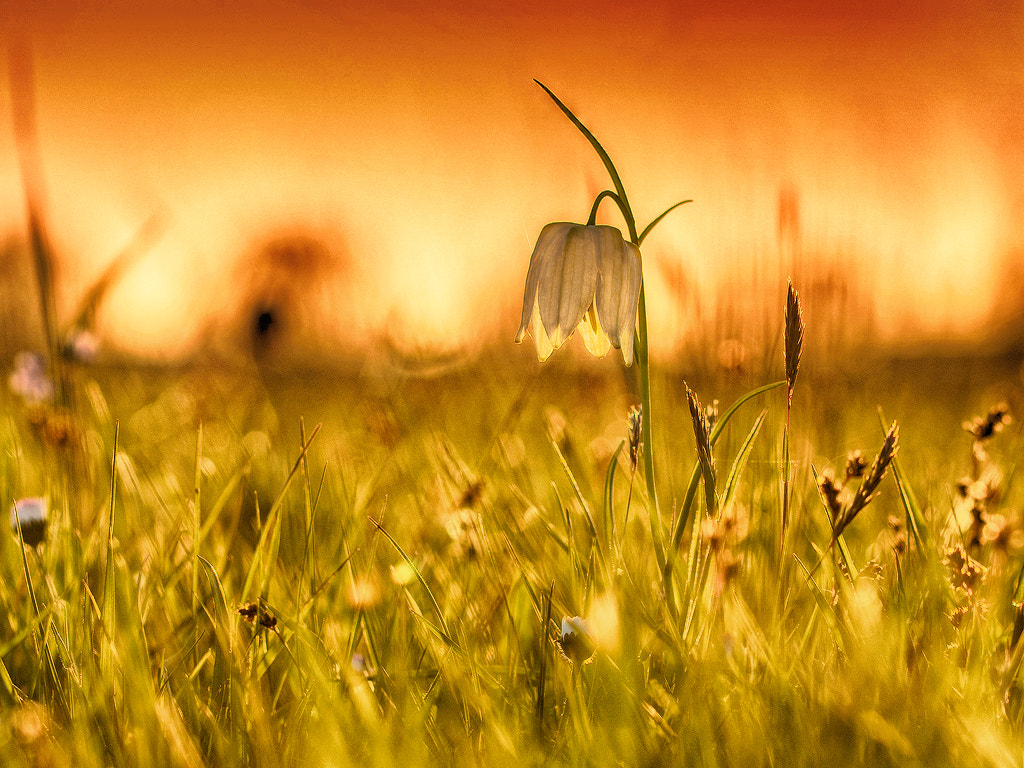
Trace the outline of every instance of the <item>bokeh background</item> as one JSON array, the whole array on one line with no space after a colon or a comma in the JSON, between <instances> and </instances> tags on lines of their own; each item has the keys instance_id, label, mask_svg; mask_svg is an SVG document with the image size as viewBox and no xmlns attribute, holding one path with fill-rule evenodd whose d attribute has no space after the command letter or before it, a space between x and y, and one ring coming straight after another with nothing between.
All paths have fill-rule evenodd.
<instances>
[{"instance_id":1,"label":"bokeh background","mask_svg":"<svg viewBox=\"0 0 1024 768\"><path fill-rule=\"evenodd\" d=\"M512 346L528 259L536 235L548 220L584 220L594 195L609 183L591 149L532 80L544 81L591 127L618 164L641 226L679 198L695 199L663 222L644 248L654 352L664 359L702 352L731 365L779 336L786 278L792 277L804 297L811 342L841 355L860 348L947 354L1021 350L1024 323L1024 4L939 1L898 3L566 2L282 2L12 2L3 7L5 47L24 39L30 48L46 222L58 263L56 295L64 319L118 257L123 264L96 314L94 329L106 353L155 362L247 353L260 324L274 327L273 355L327 359L387 348L399 355L453 355L499 344ZM9 77L0 78L0 303L5 355L40 337Z\"/></svg>"}]
</instances>

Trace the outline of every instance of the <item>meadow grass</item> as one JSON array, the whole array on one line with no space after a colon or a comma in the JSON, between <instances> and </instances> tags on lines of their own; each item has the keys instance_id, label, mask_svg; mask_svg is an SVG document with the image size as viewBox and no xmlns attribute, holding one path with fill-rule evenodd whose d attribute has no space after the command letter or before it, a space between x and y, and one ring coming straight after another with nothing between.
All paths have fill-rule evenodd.
<instances>
[{"instance_id":1,"label":"meadow grass","mask_svg":"<svg viewBox=\"0 0 1024 768\"><path fill-rule=\"evenodd\" d=\"M761 371L729 374L656 368L663 530L676 535L666 568L656 562L645 485L629 458L627 414L635 400L619 365L558 359L542 367L517 351L427 379L322 372L262 378L207 366L178 370L82 367L69 370L69 412L27 405L4 393L0 485L7 500L41 494L50 504L45 540L21 545L17 528L0 537L0 763L6 766L554 765L1020 765L1022 758L1021 490L1014 481L1022 445L1018 424L986 435L989 406L1020 400L1017 363L882 362L843 374L818 369L806 358L788 419L783 360ZM852 503L893 418L900 422L899 451L872 497L835 540L829 520ZM703 415L711 455L698 456L693 405ZM780 377L784 383L745 401L716 435L730 404ZM688 492L712 461L713 492ZM782 504L788 504L788 529L782 549Z\"/></svg>"}]
</instances>

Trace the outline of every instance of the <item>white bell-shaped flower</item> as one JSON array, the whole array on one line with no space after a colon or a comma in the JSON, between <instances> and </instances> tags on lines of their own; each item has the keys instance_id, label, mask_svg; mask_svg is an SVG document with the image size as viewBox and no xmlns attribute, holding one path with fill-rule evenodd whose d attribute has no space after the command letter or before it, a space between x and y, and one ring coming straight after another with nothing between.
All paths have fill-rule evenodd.
<instances>
[{"instance_id":1,"label":"white bell-shaped flower","mask_svg":"<svg viewBox=\"0 0 1024 768\"><path fill-rule=\"evenodd\" d=\"M515 339L517 343L522 341L529 325L536 343L539 357L542 362L579 328L587 348L594 356L603 357L612 346L621 349L626 366L632 365L634 336L642 277L639 247L624 240L618 228L602 225L583 225L563 222L548 224L543 228L531 257L525 289L521 325Z\"/></svg>"}]
</instances>

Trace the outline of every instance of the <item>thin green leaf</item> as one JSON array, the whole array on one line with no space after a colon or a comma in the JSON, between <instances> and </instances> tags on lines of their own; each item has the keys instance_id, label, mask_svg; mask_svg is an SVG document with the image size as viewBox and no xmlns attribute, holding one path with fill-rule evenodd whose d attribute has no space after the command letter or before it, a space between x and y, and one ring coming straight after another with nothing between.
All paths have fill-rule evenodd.
<instances>
[{"instance_id":1,"label":"thin green leaf","mask_svg":"<svg viewBox=\"0 0 1024 768\"><path fill-rule=\"evenodd\" d=\"M632 242L637 243L638 239L635 221L620 177L610 157L598 140L589 130L561 100L545 85L538 80L534 80L549 96L577 128L587 139L600 157L612 181L619 199L621 209L627 225Z\"/></svg>"},{"instance_id":2,"label":"thin green leaf","mask_svg":"<svg viewBox=\"0 0 1024 768\"><path fill-rule=\"evenodd\" d=\"M627 441L622 440L614 452L611 457L606 475L604 494L604 517L605 537L611 543L615 534L614 507L613 495L614 491L614 481L619 457Z\"/></svg>"},{"instance_id":3,"label":"thin green leaf","mask_svg":"<svg viewBox=\"0 0 1024 768\"><path fill-rule=\"evenodd\" d=\"M701 466L698 461L694 466L680 512L673 526L671 551L677 551L694 502L701 477ZM712 447L716 444L724 429L739 408L753 398L770 391L788 385L784 379L757 388L743 395L724 412L720 416L712 428L709 439Z\"/></svg>"},{"instance_id":4,"label":"thin green leaf","mask_svg":"<svg viewBox=\"0 0 1024 768\"><path fill-rule=\"evenodd\" d=\"M12 637L2 645L0 645L0 659L9 654L12 650L18 646L29 636L36 631L43 622L48 619L55 606L54 602L41 611L35 614L34 618Z\"/></svg>"},{"instance_id":5,"label":"thin green leaf","mask_svg":"<svg viewBox=\"0 0 1024 768\"><path fill-rule=\"evenodd\" d=\"M639 235L637 241L637 245L641 245L646 237L660 221L666 217L670 212L683 205L694 201L691 199L687 199L676 203L669 207L652 221L647 226Z\"/></svg>"},{"instance_id":6,"label":"thin green leaf","mask_svg":"<svg viewBox=\"0 0 1024 768\"><path fill-rule=\"evenodd\" d=\"M798 556L794 555L794 558L804 573L806 582L815 600L816 607L828 626L837 645L844 654L849 646L851 639L848 631L839 620L829 601L813 578L813 571L808 569ZM820 553L823 558L824 553Z\"/></svg>"},{"instance_id":7,"label":"thin green leaf","mask_svg":"<svg viewBox=\"0 0 1024 768\"><path fill-rule=\"evenodd\" d=\"M108 527L105 551L105 571L102 598L102 620L104 632L104 640L101 648L100 661L101 670L110 680L114 677L113 660L113 640L115 632L115 595L114 542L114 524L117 471L117 448L119 432L119 421L115 421L110 474L110 500L108 514Z\"/></svg>"},{"instance_id":8,"label":"thin green leaf","mask_svg":"<svg viewBox=\"0 0 1024 768\"><path fill-rule=\"evenodd\" d=\"M848 574L853 575L857 573L853 563L851 554L841 530L838 534L833 534L829 548L838 547L843 566ZM811 471L818 494L828 522L830 531L834 531L835 522L833 518L827 502L820 490L819 476L814 465L811 463ZM822 562L820 561L811 572L813 574Z\"/></svg>"},{"instance_id":9,"label":"thin green leaf","mask_svg":"<svg viewBox=\"0 0 1024 768\"><path fill-rule=\"evenodd\" d=\"M730 505L737 486L739 477L747 462L751 449L769 410L764 408L757 418L736 456L726 479L722 500L722 508L725 509Z\"/></svg>"},{"instance_id":10,"label":"thin green leaf","mask_svg":"<svg viewBox=\"0 0 1024 768\"><path fill-rule=\"evenodd\" d=\"M930 540L929 528L924 513L916 499L912 489L907 482L897 455L892 458L891 466L901 501L905 511L908 526L913 536L919 553L927 553L932 552L927 545ZM881 408L879 406L878 413L883 434L889 429Z\"/></svg>"},{"instance_id":11,"label":"thin green leaf","mask_svg":"<svg viewBox=\"0 0 1024 768\"><path fill-rule=\"evenodd\" d=\"M414 562L387 530L382 527L377 521L370 517L370 521L389 541L412 571L428 597L435 615L438 621L439 631L454 648L458 649L459 645L453 638L439 605L419 569Z\"/></svg>"},{"instance_id":12,"label":"thin green leaf","mask_svg":"<svg viewBox=\"0 0 1024 768\"><path fill-rule=\"evenodd\" d=\"M323 425L318 423L312 431L308 439L304 444L267 516L266 522L261 527L261 534L241 591L241 600L247 600L258 573L262 570L262 577L257 591L258 596L263 594L269 581L271 570L270 565L276 559L281 527L280 513L285 495L293 479L298 472L309 449Z\"/></svg>"},{"instance_id":13,"label":"thin green leaf","mask_svg":"<svg viewBox=\"0 0 1024 768\"><path fill-rule=\"evenodd\" d=\"M719 417L712 429L710 436L711 445L714 446L733 415L740 407L750 400L760 395L770 391L787 385L786 380L781 380L757 388L743 395L736 401L723 413Z\"/></svg>"},{"instance_id":14,"label":"thin green leaf","mask_svg":"<svg viewBox=\"0 0 1024 768\"><path fill-rule=\"evenodd\" d=\"M598 541L598 534L589 505L586 500L576 479L564 455L558 445L553 444L563 470L569 480L575 495L583 510L589 532L593 540ZM603 543L599 542L600 546L598 548L603 562L604 555L603 550Z\"/></svg>"}]
</instances>

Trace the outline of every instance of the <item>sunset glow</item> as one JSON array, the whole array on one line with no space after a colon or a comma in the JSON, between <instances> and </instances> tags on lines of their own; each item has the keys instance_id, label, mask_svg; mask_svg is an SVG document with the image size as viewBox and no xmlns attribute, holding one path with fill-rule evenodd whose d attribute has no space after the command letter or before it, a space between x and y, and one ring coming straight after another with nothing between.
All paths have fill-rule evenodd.
<instances>
[{"instance_id":1,"label":"sunset glow","mask_svg":"<svg viewBox=\"0 0 1024 768\"><path fill-rule=\"evenodd\" d=\"M593 129L616 160L642 225L679 198L696 200L663 222L644 248L655 351L663 355L696 336L743 338L746 329L729 321L780 308L788 275L803 287L840 277L850 313L871 319L871 332L883 341L973 338L1024 305L1001 290L1024 252L1023 15L1016 5L968 12L953 2L839 8L799 0L763 8L755 3L554 5L396 2L379 8L265 1L260 11L191 3L166 8L123 1L97 7L21 2L3 31L26 36L32 46L48 225L61 262L59 292L65 312L151 215L164 212L167 229L124 277L100 312L99 332L113 347L144 356L178 357L217 336L240 313L239 268L267 239L291 231L315 237L335 256L320 301L328 338L385 335L411 349L512 342L531 247L545 222L585 219L594 195L608 184L602 166L532 80L544 80ZM10 118L0 121L0 238L24 238L26 208ZM793 199L796 234L783 235L779 212ZM7 78L0 87L0 113L12 111Z\"/></svg>"}]
</instances>

